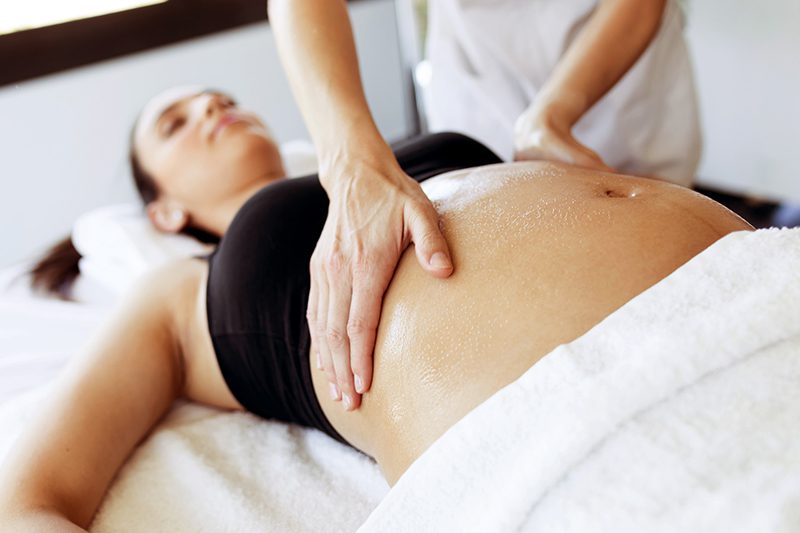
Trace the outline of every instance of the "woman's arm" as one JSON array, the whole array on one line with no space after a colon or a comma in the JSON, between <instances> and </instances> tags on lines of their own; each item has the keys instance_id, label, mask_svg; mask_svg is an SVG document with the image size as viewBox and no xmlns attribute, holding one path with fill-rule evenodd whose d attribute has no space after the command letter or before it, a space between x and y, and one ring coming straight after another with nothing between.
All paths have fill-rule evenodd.
<instances>
[{"instance_id":1,"label":"woman's arm","mask_svg":"<svg viewBox=\"0 0 800 533\"><path fill-rule=\"evenodd\" d=\"M0 513L3 531L72 531L88 527L114 476L135 447L163 415L183 389L184 375L180 347L176 340L174 310L192 290L179 264L146 277L132 292L99 336L88 346L84 356L72 362L58 380L46 406L18 440L0 468Z\"/></svg>"},{"instance_id":2,"label":"woman's arm","mask_svg":"<svg viewBox=\"0 0 800 533\"><path fill-rule=\"evenodd\" d=\"M550 159L602 170L610 170L596 153L576 141L571 134L572 127L594 104L614 86L635 63L655 36L660 25L666 0L602 0L591 18L564 55L530 107L520 116L515 126L515 159Z\"/></svg>"},{"instance_id":3,"label":"woman's arm","mask_svg":"<svg viewBox=\"0 0 800 533\"><path fill-rule=\"evenodd\" d=\"M453 269L447 244L438 226L438 215L418 184L402 171L372 119L361 84L352 32L344 0L270 0L268 4L270 22L276 38L279 52L294 93L316 146L320 162L320 180L330 199L329 214L310 264L311 288L307 313L313 346L330 382L339 385L333 399L343 398L346 410L360 406L360 394L369 389L372 375L372 356L382 299L401 254L412 241L415 245L417 258L423 269L438 277L448 277Z\"/></svg>"}]
</instances>

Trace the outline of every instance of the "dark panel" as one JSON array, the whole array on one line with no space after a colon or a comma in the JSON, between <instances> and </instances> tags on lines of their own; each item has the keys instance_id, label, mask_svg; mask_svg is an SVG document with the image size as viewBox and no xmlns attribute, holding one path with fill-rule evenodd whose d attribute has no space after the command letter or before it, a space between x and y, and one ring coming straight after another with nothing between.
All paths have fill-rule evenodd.
<instances>
[{"instance_id":1,"label":"dark panel","mask_svg":"<svg viewBox=\"0 0 800 533\"><path fill-rule=\"evenodd\" d=\"M0 86L97 62L253 23L267 20L266 0L170 0L166 3L40 28L0 36Z\"/></svg>"}]
</instances>

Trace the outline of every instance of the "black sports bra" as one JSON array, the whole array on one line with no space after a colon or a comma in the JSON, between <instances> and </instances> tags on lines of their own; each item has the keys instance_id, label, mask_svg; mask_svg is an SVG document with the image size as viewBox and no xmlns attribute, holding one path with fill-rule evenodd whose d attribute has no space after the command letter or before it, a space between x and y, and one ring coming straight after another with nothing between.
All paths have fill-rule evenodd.
<instances>
[{"instance_id":1,"label":"black sports bra","mask_svg":"<svg viewBox=\"0 0 800 533\"><path fill-rule=\"evenodd\" d=\"M275 182L264 187L241 207L216 250L210 255L206 305L210 334L221 372L231 392L246 409L260 416L317 428L343 443L347 443L332 426L323 413L313 388L309 363L310 335L305 314L310 287L309 262L327 216L328 198L316 175ZM403 170L419 182L446 171L500 162L499 158L483 145L460 134L441 133L419 137L395 146L395 154Z\"/></svg>"}]
</instances>

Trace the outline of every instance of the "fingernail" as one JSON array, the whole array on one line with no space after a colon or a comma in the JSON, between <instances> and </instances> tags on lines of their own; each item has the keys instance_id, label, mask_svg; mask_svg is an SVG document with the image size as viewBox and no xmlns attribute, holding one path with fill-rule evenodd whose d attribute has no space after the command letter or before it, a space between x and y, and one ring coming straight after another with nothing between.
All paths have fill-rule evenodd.
<instances>
[{"instance_id":1,"label":"fingernail","mask_svg":"<svg viewBox=\"0 0 800 533\"><path fill-rule=\"evenodd\" d=\"M323 369L321 355L319 351L317 349L316 354L316 360L317 368L321 370Z\"/></svg>"},{"instance_id":2,"label":"fingernail","mask_svg":"<svg viewBox=\"0 0 800 533\"><path fill-rule=\"evenodd\" d=\"M450 268L451 266L450 262L445 254L441 252L436 252L431 258L429 264L435 268L440 269Z\"/></svg>"},{"instance_id":3,"label":"fingernail","mask_svg":"<svg viewBox=\"0 0 800 533\"><path fill-rule=\"evenodd\" d=\"M359 393L363 393L363 382L362 378L358 375L357 374L354 376L354 380L356 391Z\"/></svg>"},{"instance_id":4,"label":"fingernail","mask_svg":"<svg viewBox=\"0 0 800 533\"><path fill-rule=\"evenodd\" d=\"M332 400L337 401L340 399L340 395L339 390L337 385L333 383L329 383L329 389L331 397Z\"/></svg>"},{"instance_id":5,"label":"fingernail","mask_svg":"<svg viewBox=\"0 0 800 533\"><path fill-rule=\"evenodd\" d=\"M350 410L352 406L352 400L349 394L346 393L342 395L343 397L343 401L344 409L346 410Z\"/></svg>"}]
</instances>

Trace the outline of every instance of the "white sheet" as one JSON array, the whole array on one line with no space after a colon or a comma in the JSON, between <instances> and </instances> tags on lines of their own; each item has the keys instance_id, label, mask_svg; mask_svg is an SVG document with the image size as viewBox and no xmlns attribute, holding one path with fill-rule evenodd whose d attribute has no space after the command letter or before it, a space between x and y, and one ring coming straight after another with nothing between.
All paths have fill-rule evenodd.
<instances>
[{"instance_id":1,"label":"white sheet","mask_svg":"<svg viewBox=\"0 0 800 533\"><path fill-rule=\"evenodd\" d=\"M17 265L0 270L0 405L16 396L51 380L100 323L108 304L77 304L34 296L27 285L27 276L20 277L28 265ZM78 289L79 293L88 300L92 299L92 286L82 283Z\"/></svg>"},{"instance_id":2,"label":"white sheet","mask_svg":"<svg viewBox=\"0 0 800 533\"><path fill-rule=\"evenodd\" d=\"M800 531L800 238L800 230L773 230L729 235L610 316L581 338L555 349L520 378L474 410L436 442L407 471L361 529L360 533L395 531L546 531L551 532Z\"/></svg>"}]
</instances>

